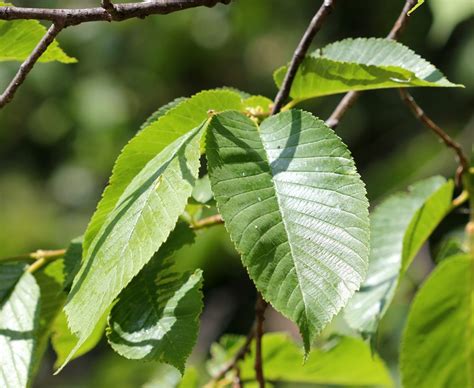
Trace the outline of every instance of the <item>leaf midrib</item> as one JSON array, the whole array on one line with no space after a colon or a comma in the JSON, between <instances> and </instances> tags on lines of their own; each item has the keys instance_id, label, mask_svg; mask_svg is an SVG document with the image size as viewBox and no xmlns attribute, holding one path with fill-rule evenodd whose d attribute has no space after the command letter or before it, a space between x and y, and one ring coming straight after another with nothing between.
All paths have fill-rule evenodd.
<instances>
[{"instance_id":1,"label":"leaf midrib","mask_svg":"<svg viewBox=\"0 0 474 388\"><path fill-rule=\"evenodd\" d=\"M261 145L262 145L263 155L267 164L268 170L272 178L271 181L271 185L274 191L276 200L278 205L278 210L284 230L288 241L289 251L295 269L295 273L297 277L298 281L298 288L300 292L303 303L304 308L304 312L305 326L308 326L309 318L307 308L308 304L307 303L306 297L301 285L301 280L299 271L295 257L294 250L292 244L292 240L290 236L283 212L283 209L275 182L274 177L275 175L270 162L269 161L269 157L262 138L259 125L255 124Z\"/></svg>"}]
</instances>

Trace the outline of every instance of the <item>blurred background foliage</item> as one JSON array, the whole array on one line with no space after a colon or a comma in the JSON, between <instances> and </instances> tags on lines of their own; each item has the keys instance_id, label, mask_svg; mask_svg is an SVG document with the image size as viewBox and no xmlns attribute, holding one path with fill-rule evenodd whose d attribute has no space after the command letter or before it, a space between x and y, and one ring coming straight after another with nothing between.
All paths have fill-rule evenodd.
<instances>
[{"instance_id":1,"label":"blurred background foliage","mask_svg":"<svg viewBox=\"0 0 474 388\"><path fill-rule=\"evenodd\" d=\"M83 232L106 183L114 161L120 150L154 110L178 96L189 96L202 90L222 86L232 86L253 94L262 94L273 98L276 92L272 77L273 70L288 61L301 35L319 3L312 0L235 0L231 5L189 10L184 12L121 23L90 23L67 29L58 38L66 52L80 60L75 65L39 64L33 71L12 102L0 112L0 256L8 256L43 248L61 248ZM372 203L420 178L436 174L452 177L456 164L454 158L433 136L414 119L393 90L364 93L336 130L352 151ZM441 69L451 81L464 84L466 89L419 89L412 92L427 113L469 151L474 139L474 3L470 0L428 0L412 17L401 41ZM200 337L193 359L197 364L206 357L209 345L224 332L246 333L253 318L254 290L222 226L199 233L196 246L184 249L179 258L187 266L204 268L206 309L203 314ZM159 375L161 366L124 360L102 344L96 350L71 364L58 377L50 377L54 355L49 353L38 380L37 387L138 387ZM386 36L405 1L340 1L316 40L315 48L345 37ZM384 321L377 347L396 375L397 350L408 304L416 286L433 266L427 247L410 271L411 282L403 283L397 300ZM18 6L67 7L96 6L100 1L72 0L16 0ZM326 119L339 100L340 95L311 101L302 107ZM285 319L270 311L267 323L270 330L293 329ZM0 85L5 86L17 69L18 63L5 63L0 66ZM441 236L446 225L461 225L466 217L462 210L445 220L435 236ZM340 329L337 319L334 326Z\"/></svg>"}]
</instances>

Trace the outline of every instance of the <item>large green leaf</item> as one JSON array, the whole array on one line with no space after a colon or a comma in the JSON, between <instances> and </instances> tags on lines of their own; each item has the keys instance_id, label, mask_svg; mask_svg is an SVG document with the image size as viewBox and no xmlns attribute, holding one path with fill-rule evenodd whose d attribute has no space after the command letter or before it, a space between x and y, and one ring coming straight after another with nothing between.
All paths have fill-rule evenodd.
<instances>
[{"instance_id":1,"label":"large green leaf","mask_svg":"<svg viewBox=\"0 0 474 388\"><path fill-rule=\"evenodd\" d=\"M293 110L268 118L259 126L240 112L226 112L215 116L210 123L208 136L207 151L210 179L220 212L233 241L258 289L275 308L299 326L307 350L317 334L346 303L364 279L367 267L369 230L368 205L364 187L347 148L329 127L309 113Z\"/></svg>"},{"instance_id":2,"label":"large green leaf","mask_svg":"<svg viewBox=\"0 0 474 388\"><path fill-rule=\"evenodd\" d=\"M262 362L266 379L275 382L316 384L320 385L369 386L393 386L390 375L384 363L378 355L372 355L368 346L362 340L350 337L336 337L330 340L324 346L311 351L305 363L301 363L302 350L294 341L285 334L279 333L264 334L262 349ZM226 336L221 339L220 344L214 344L211 349L213 357L208 366L212 375L218 373L231 359L244 341L244 337ZM255 380L254 357L248 357L239 364L242 379L246 381ZM255 345L253 344L250 354L255 355Z\"/></svg>"},{"instance_id":3,"label":"large green leaf","mask_svg":"<svg viewBox=\"0 0 474 388\"><path fill-rule=\"evenodd\" d=\"M177 104L174 108L168 110L165 114L138 133L125 147L115 163L109 185L105 190L102 197L85 233L83 249L86 255L92 242L102 227L105 221L132 180L144 167L152 159L166 147L184 134L201 125L203 121L207 119L210 110L219 111L230 109L242 109L241 97L235 92L224 90L216 90L202 92Z\"/></svg>"},{"instance_id":4,"label":"large green leaf","mask_svg":"<svg viewBox=\"0 0 474 388\"><path fill-rule=\"evenodd\" d=\"M436 268L420 289L415 298L409 314L401 348L401 367L403 386L407 388L458 387L474 387L474 257L464 255L445 260Z\"/></svg>"},{"instance_id":5,"label":"large green leaf","mask_svg":"<svg viewBox=\"0 0 474 388\"><path fill-rule=\"evenodd\" d=\"M33 20L22 20L6 21L0 20L0 61L23 61L29 56L37 44L46 33L46 28L37 21ZM57 41L53 41L44 54L40 57L39 62L45 62L58 61L64 63L74 63L77 59L67 56L60 47ZM0 2L0 6L9 5Z\"/></svg>"},{"instance_id":6,"label":"large green leaf","mask_svg":"<svg viewBox=\"0 0 474 388\"><path fill-rule=\"evenodd\" d=\"M443 74L432 65L405 46L392 40L371 38L369 39L360 38L356 39L346 39L329 45L305 58L298 71L292 86L290 96L297 101L317 97L341 93L349 91L357 91L374 89L422 86L427 87L452 87L457 86L446 79ZM288 68L285 66L278 69L274 74L275 83L280 88Z\"/></svg>"},{"instance_id":7,"label":"large green leaf","mask_svg":"<svg viewBox=\"0 0 474 388\"><path fill-rule=\"evenodd\" d=\"M451 202L454 183L441 177L433 177L417 183L410 187L408 192L396 194L380 204L371 216L371 245L368 274L361 288L350 301L345 310L345 317L351 327L369 336L375 333L378 323L386 311L392 300L398 284L398 279L404 272L428 237L451 208Z\"/></svg>"},{"instance_id":8,"label":"large green leaf","mask_svg":"<svg viewBox=\"0 0 474 388\"><path fill-rule=\"evenodd\" d=\"M0 368L0 386L20 388L29 386L33 367L33 355L36 344L36 335L38 330L39 318L39 307L40 291L34 277L26 271L20 278L11 292L0 308L0 353L1 357Z\"/></svg>"},{"instance_id":9,"label":"large green leaf","mask_svg":"<svg viewBox=\"0 0 474 388\"><path fill-rule=\"evenodd\" d=\"M143 359L161 361L174 366L183 372L186 360L192 350L197 338L199 323L199 316L203 307L201 290L202 282L202 274L199 269L193 273L179 273L173 266L174 260L173 256L175 252L185 245L194 242L194 233L185 222L179 223L166 242L155 256L140 272L120 295L118 301L112 309L109 320L109 328L107 334L111 346L122 356L132 359Z\"/></svg>"},{"instance_id":10,"label":"large green leaf","mask_svg":"<svg viewBox=\"0 0 474 388\"><path fill-rule=\"evenodd\" d=\"M172 143L153 159L138 173L125 190L114 208L92 242L90 248L84 257L82 266L74 280L65 308L71 331L79 337L78 348L92 332L97 322L118 295L151 258L174 228L179 216L184 210L188 198L191 194L199 170L200 144L205 124L184 135Z\"/></svg>"}]
</instances>

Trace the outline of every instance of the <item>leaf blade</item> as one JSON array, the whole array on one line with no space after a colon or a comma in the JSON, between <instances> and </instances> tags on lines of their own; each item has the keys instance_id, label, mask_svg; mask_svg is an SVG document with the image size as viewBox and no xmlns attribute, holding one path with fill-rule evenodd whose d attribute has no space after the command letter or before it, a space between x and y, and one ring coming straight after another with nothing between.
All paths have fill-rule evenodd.
<instances>
[{"instance_id":1,"label":"leaf blade","mask_svg":"<svg viewBox=\"0 0 474 388\"><path fill-rule=\"evenodd\" d=\"M152 257L174 228L179 215L183 212L198 174L200 153L199 147L205 124L184 135L166 148L146 165L128 186L92 244L74 281L65 308L71 331L79 337L78 348L92 332L97 322L120 292Z\"/></svg>"},{"instance_id":2,"label":"leaf blade","mask_svg":"<svg viewBox=\"0 0 474 388\"><path fill-rule=\"evenodd\" d=\"M418 387L422 388L436 386L472 386L474 382L474 337L473 333L474 323L474 258L466 255L461 255L444 260L433 272L425 282L417 294L410 310L402 341L400 358L403 384L406 388Z\"/></svg>"},{"instance_id":3,"label":"leaf blade","mask_svg":"<svg viewBox=\"0 0 474 388\"><path fill-rule=\"evenodd\" d=\"M262 362L265 367L265 379L281 383L295 384L376 386L391 387L393 383L387 368L381 358L376 354L372 355L366 343L359 339L351 337L336 337L331 339L324 345L311 351L304 364L301 363L302 349L285 333L268 333L263 336L262 355ZM212 359L208 364L208 368L211 374L215 376L232 358L239 347L244 342L244 337L230 336L224 336L218 344L214 344L211 348ZM241 378L246 381L255 381L254 362L254 357L247 357L240 365ZM252 346L250 354L255 355L255 346Z\"/></svg>"},{"instance_id":4,"label":"leaf blade","mask_svg":"<svg viewBox=\"0 0 474 388\"><path fill-rule=\"evenodd\" d=\"M316 335L342 307L357 288L365 275L368 251L368 216L365 190L346 147L323 122L305 112L288 111L268 119L258 128L252 120L237 112L228 112L215 116L211 121L208 136L207 152L211 182L220 213L245 266L260 292L277 310L299 325L307 351ZM344 251L347 260L342 258L331 248L331 244ZM319 199L307 201L307 197ZM277 132L282 136L275 138Z\"/></svg>"},{"instance_id":5,"label":"leaf blade","mask_svg":"<svg viewBox=\"0 0 474 388\"><path fill-rule=\"evenodd\" d=\"M150 261L121 293L109 316L109 326L107 330L108 341L114 350L121 355L130 359L142 359L166 362L183 372L186 360L193 348L196 341L199 327L199 316L203 308L202 299L202 271L197 270L193 273L177 271L174 264L174 253L185 245L193 243L195 235L186 223L179 223L166 242Z\"/></svg>"},{"instance_id":6,"label":"leaf blade","mask_svg":"<svg viewBox=\"0 0 474 388\"><path fill-rule=\"evenodd\" d=\"M9 296L4 302L1 307L0 314L0 353L2 356L2 361L0 364L0 382L2 386L9 387L27 387L30 383L30 379L33 367L33 355L36 345L35 334L38 329L39 319L39 306L40 290L33 276L26 271L20 278Z\"/></svg>"},{"instance_id":7,"label":"leaf blade","mask_svg":"<svg viewBox=\"0 0 474 388\"><path fill-rule=\"evenodd\" d=\"M35 20L22 20L6 21L0 20L0 61L23 61L28 57L46 32L46 28ZM78 62L75 58L68 56L60 47L57 41L55 40L41 56L37 62L49 62L56 61L68 64ZM6 3L0 3L1 7Z\"/></svg>"},{"instance_id":8,"label":"leaf blade","mask_svg":"<svg viewBox=\"0 0 474 388\"><path fill-rule=\"evenodd\" d=\"M351 327L368 336L373 335L376 331L378 323L385 313L393 298L400 278L422 245L431 233L451 208L451 200L453 189L453 182L447 181L441 177L432 177L419 182L413 185L408 193L397 193L380 204L371 216L371 245L368 274L360 289L348 303L345 310L345 318Z\"/></svg>"},{"instance_id":9,"label":"leaf blade","mask_svg":"<svg viewBox=\"0 0 474 388\"><path fill-rule=\"evenodd\" d=\"M86 255L93 240L103 225L106 219L117 203L120 197L133 178L151 160L166 147L181 136L195 128L208 118L208 111L212 109L217 111L229 109L241 109L241 97L236 92L225 90L212 90L199 93L179 103L173 108L168 111L156 121L140 131L124 148L115 163L109 183L105 190L85 233L83 249Z\"/></svg>"}]
</instances>

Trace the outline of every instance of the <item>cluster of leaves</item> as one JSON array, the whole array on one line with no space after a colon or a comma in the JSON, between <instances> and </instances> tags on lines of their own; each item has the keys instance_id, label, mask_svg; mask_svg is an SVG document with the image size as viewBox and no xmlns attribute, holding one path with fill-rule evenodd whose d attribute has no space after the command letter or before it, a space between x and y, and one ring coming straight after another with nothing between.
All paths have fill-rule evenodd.
<instances>
[{"instance_id":1,"label":"cluster of leaves","mask_svg":"<svg viewBox=\"0 0 474 388\"><path fill-rule=\"evenodd\" d=\"M407 192L394 195L379 205L369 218L365 188L347 148L331 128L310 113L290 108L302 100L350 91L400 87L454 87L435 67L401 44L383 39L347 39L330 45L309 55L300 67L290 93L292 99L279 115L270 116L271 100L226 88L202 92L191 97L178 99L159 109L122 151L115 164L110 181L82 239L73 240L65 256L31 273L25 265L16 261L0 265L0 385L11 387L29 386L50 337L57 356L57 368L95 347L105 330L110 347L125 358L165 362L183 373L197 336L202 305L202 271L182 272L175 266L174 253L183 246L194 242L195 228L205 210L220 214L249 274L260 294L278 311L299 326L303 341L306 364L302 366L300 349L292 340L281 334L265 334L263 359L269 381L391 386L391 379L381 359L370 355L370 348L361 340L345 336L332 337L322 346L310 351L322 329L344 308L344 318L354 330L372 338L396 291L397 286L419 249L452 207L453 183L437 176L415 184ZM402 377L406 387L433 386L433 382L456 381L455 386L471 386L474 379L469 369L474 355L473 327L474 259L465 252L444 259L420 290L411 309L401 351ZM44 28L34 21L9 23L0 30L0 59L23 59L38 39L35 30ZM242 344L243 338L226 337L213 347L208 369L211 376L217 376ZM45 53L44 60L72 61L55 45ZM249 382L255 379L249 358L240 364L241 377ZM176 386L196 386L198 380L191 368ZM276 83L279 87L288 68L284 67L274 73Z\"/></svg>"}]
</instances>

